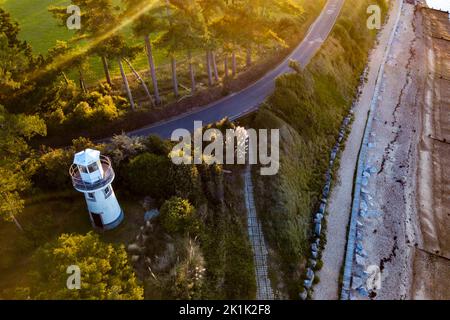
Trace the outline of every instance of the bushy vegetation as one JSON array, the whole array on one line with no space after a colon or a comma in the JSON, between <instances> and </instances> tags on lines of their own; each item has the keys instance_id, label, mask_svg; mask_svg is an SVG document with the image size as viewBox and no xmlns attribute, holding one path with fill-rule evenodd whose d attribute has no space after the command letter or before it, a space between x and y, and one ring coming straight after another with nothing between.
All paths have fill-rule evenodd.
<instances>
[{"instance_id":1,"label":"bushy vegetation","mask_svg":"<svg viewBox=\"0 0 450 320\"><path fill-rule=\"evenodd\" d=\"M46 124L37 116L16 115L8 113L2 105L0 105L0 148L1 152L0 159L0 218L9 221L14 221L20 229L21 227L16 217L22 210L24 205L21 195L31 187L31 177L34 173L36 169L36 163L32 157L33 151L27 144L27 140L36 135L46 135Z\"/></svg>"},{"instance_id":2,"label":"bushy vegetation","mask_svg":"<svg viewBox=\"0 0 450 320\"><path fill-rule=\"evenodd\" d=\"M272 279L282 293L286 293L292 298L297 298L301 285L301 272L307 256L313 214L319 200L329 159L329 153L336 140L340 124L347 113L355 96L368 55L368 51L374 43L375 33L368 30L365 26L368 1L354 1L346 1L341 15L334 30L322 49L304 71L297 69L295 73L282 76L277 81L274 93L253 120L253 127L270 128L279 128L281 132L281 168L278 176L267 178L256 178L258 212L261 216L266 237L274 253L271 257L275 267L281 269L282 277L274 270ZM378 1L386 13L387 6L384 0Z\"/></svg>"},{"instance_id":3,"label":"bushy vegetation","mask_svg":"<svg viewBox=\"0 0 450 320\"><path fill-rule=\"evenodd\" d=\"M206 278L205 274L206 269L204 256L198 243L192 239L184 237L185 238L179 238L173 243L162 245L164 249L160 254L161 259L151 267L153 274L147 278L146 283L145 291L147 299L172 299L193 300L205 298Z\"/></svg>"},{"instance_id":4,"label":"bushy vegetation","mask_svg":"<svg viewBox=\"0 0 450 320\"><path fill-rule=\"evenodd\" d=\"M195 210L193 206L187 200L176 197L172 197L164 203L161 209L161 222L166 231L172 234L182 233L192 231L195 224L194 216Z\"/></svg>"},{"instance_id":5,"label":"bushy vegetation","mask_svg":"<svg viewBox=\"0 0 450 320\"><path fill-rule=\"evenodd\" d=\"M34 299L52 299L112 300L138 300L143 298L143 290L138 283L132 267L128 263L128 257L123 245L113 245L102 242L98 236L91 232L86 235L66 234L61 235L57 240L42 247L34 256L35 272L33 278L32 287L29 291L30 297ZM68 279L67 268L74 265L79 266L81 273L80 290L68 290L66 285Z\"/></svg>"},{"instance_id":6,"label":"bushy vegetation","mask_svg":"<svg viewBox=\"0 0 450 320\"><path fill-rule=\"evenodd\" d=\"M126 169L126 180L131 190L137 194L145 195L149 195L155 198L162 198L171 192L168 188L172 187L167 183L167 179L170 165L170 160L166 155L166 157L148 153L143 153L131 160Z\"/></svg>"}]
</instances>

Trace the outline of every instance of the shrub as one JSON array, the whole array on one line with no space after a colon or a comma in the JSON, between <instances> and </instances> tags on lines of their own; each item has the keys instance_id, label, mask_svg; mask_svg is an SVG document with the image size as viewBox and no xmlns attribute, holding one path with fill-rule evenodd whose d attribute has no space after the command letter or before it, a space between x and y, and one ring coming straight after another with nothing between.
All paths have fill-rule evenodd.
<instances>
[{"instance_id":1,"label":"shrub","mask_svg":"<svg viewBox=\"0 0 450 320\"><path fill-rule=\"evenodd\" d=\"M152 153L163 156L168 156L170 152L172 147L169 141L167 140L163 140L159 137L155 135L150 135L146 140L145 138L144 144L147 149L150 153Z\"/></svg>"},{"instance_id":2,"label":"shrub","mask_svg":"<svg viewBox=\"0 0 450 320\"><path fill-rule=\"evenodd\" d=\"M100 146L96 146L89 138L84 137L80 137L76 139L74 139L72 140L73 150L74 153L80 152L88 148L97 148Z\"/></svg>"},{"instance_id":3,"label":"shrub","mask_svg":"<svg viewBox=\"0 0 450 320\"><path fill-rule=\"evenodd\" d=\"M36 299L62 299L103 300L109 299L132 300L143 298L143 289L139 286L138 281L132 268L129 264L127 254L123 245L116 245L103 242L98 235L91 232L86 235L68 234L63 234L56 240L40 248L34 256L35 271L32 276L31 296ZM77 265L81 272L81 290L67 290L66 282L68 276L66 271L69 265Z\"/></svg>"},{"instance_id":4,"label":"shrub","mask_svg":"<svg viewBox=\"0 0 450 320\"><path fill-rule=\"evenodd\" d=\"M82 123L82 122L90 119L92 115L93 111L88 102L84 101L79 102L73 110L72 117L74 121Z\"/></svg>"},{"instance_id":5,"label":"shrub","mask_svg":"<svg viewBox=\"0 0 450 320\"><path fill-rule=\"evenodd\" d=\"M177 197L173 197L166 201L161 208L161 222L166 231L170 234L185 233L183 232L195 231L195 209L188 200Z\"/></svg>"},{"instance_id":6,"label":"shrub","mask_svg":"<svg viewBox=\"0 0 450 320\"><path fill-rule=\"evenodd\" d=\"M204 275L206 270L205 267L205 262L200 247L193 241L189 238L189 242L185 244L184 254L185 256L184 260L180 261L174 268L175 279L173 285L171 286L172 290L171 295L173 299L189 300L200 299L202 298L202 292L205 278Z\"/></svg>"},{"instance_id":7,"label":"shrub","mask_svg":"<svg viewBox=\"0 0 450 320\"><path fill-rule=\"evenodd\" d=\"M50 113L47 118L47 122L50 127L56 127L62 124L67 120L65 115L61 107L58 107L58 108Z\"/></svg>"},{"instance_id":8,"label":"shrub","mask_svg":"<svg viewBox=\"0 0 450 320\"><path fill-rule=\"evenodd\" d=\"M171 183L171 191L177 196L188 199L195 204L199 203L202 195L201 182L200 176L197 167L194 165L179 165L171 164L169 172L169 181L174 183Z\"/></svg>"},{"instance_id":9,"label":"shrub","mask_svg":"<svg viewBox=\"0 0 450 320\"><path fill-rule=\"evenodd\" d=\"M105 149L105 153L111 157L115 165L119 166L123 162L121 161L126 161L130 158L145 150L145 146L142 142L142 138L130 137L125 134L116 135L112 138L111 142L107 144Z\"/></svg>"},{"instance_id":10,"label":"shrub","mask_svg":"<svg viewBox=\"0 0 450 320\"><path fill-rule=\"evenodd\" d=\"M125 182L131 190L137 194L150 196L158 199L163 198L168 195L170 195L171 183L167 178L169 174L169 169L170 165L169 158L148 153L143 153L131 160L123 174L124 174Z\"/></svg>"},{"instance_id":11,"label":"shrub","mask_svg":"<svg viewBox=\"0 0 450 320\"><path fill-rule=\"evenodd\" d=\"M323 267L323 260L318 260L316 264L315 269L316 271L320 271Z\"/></svg>"},{"instance_id":12,"label":"shrub","mask_svg":"<svg viewBox=\"0 0 450 320\"><path fill-rule=\"evenodd\" d=\"M111 121L116 119L119 117L119 113L117 108L113 101L112 97L110 96L100 96L97 100L94 108L93 115L95 121Z\"/></svg>"}]
</instances>

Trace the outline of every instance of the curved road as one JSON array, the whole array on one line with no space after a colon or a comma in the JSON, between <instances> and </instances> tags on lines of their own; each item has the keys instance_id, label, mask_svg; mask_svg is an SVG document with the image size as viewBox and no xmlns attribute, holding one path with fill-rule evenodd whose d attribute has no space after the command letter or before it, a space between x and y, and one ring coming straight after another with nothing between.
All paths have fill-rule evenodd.
<instances>
[{"instance_id":1,"label":"curved road","mask_svg":"<svg viewBox=\"0 0 450 320\"><path fill-rule=\"evenodd\" d=\"M239 92L230 95L222 99L197 110L183 114L174 118L151 125L128 133L131 136L147 136L153 134L159 135L164 138L169 138L174 130L179 129L186 129L193 132L194 126L194 121L202 121L204 125L216 122L226 117L234 120L254 109L260 105L273 91L275 87L275 81L277 77L290 71L289 64L290 59L297 60L303 67L307 65L327 38L333 27L338 17L343 4L345 0L329 0L320 15L312 25L309 31L304 39L289 57L259 80L252 85Z\"/></svg>"}]
</instances>

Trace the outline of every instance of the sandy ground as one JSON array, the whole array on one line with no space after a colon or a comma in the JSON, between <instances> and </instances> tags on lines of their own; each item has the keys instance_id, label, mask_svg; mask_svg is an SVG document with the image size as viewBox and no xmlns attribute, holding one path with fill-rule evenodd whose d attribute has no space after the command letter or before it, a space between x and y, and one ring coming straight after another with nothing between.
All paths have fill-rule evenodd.
<instances>
[{"instance_id":1,"label":"sandy ground","mask_svg":"<svg viewBox=\"0 0 450 320\"><path fill-rule=\"evenodd\" d=\"M333 300L339 298L339 278L344 259L347 236L347 228L349 220L352 202L352 194L355 170L362 139L364 133L367 116L375 87L379 67L384 55L391 31L394 26L396 17L400 6L400 0L395 1L387 23L379 35L379 43L371 53L369 60L368 72L367 77L368 81L361 89L361 94L354 111L354 121L344 149L341 156L341 165L338 171L338 181L333 188L330 197L329 205L327 210L329 214L327 220L327 244L323 252L323 268L319 273L320 283L315 286L314 291L314 299L319 300Z\"/></svg>"}]
</instances>

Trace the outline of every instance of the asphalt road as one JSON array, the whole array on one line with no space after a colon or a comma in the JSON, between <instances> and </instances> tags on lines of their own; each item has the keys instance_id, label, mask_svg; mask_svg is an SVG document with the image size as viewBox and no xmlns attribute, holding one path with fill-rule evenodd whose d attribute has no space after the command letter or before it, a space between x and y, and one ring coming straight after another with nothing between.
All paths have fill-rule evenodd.
<instances>
[{"instance_id":1,"label":"asphalt road","mask_svg":"<svg viewBox=\"0 0 450 320\"><path fill-rule=\"evenodd\" d=\"M194 121L202 121L204 126L218 121L226 117L234 120L256 108L274 91L276 78L283 74L290 72L289 63L290 59L297 60L303 68L308 64L330 33L338 17L345 0L329 0L319 16L311 26L309 31L304 39L289 57L259 80L253 84L239 92L230 95L220 100L194 111L183 114L174 118L145 127L128 133L131 136L147 136L153 134L159 135L163 138L169 138L174 130L179 129L186 129L193 132L194 126Z\"/></svg>"}]
</instances>

